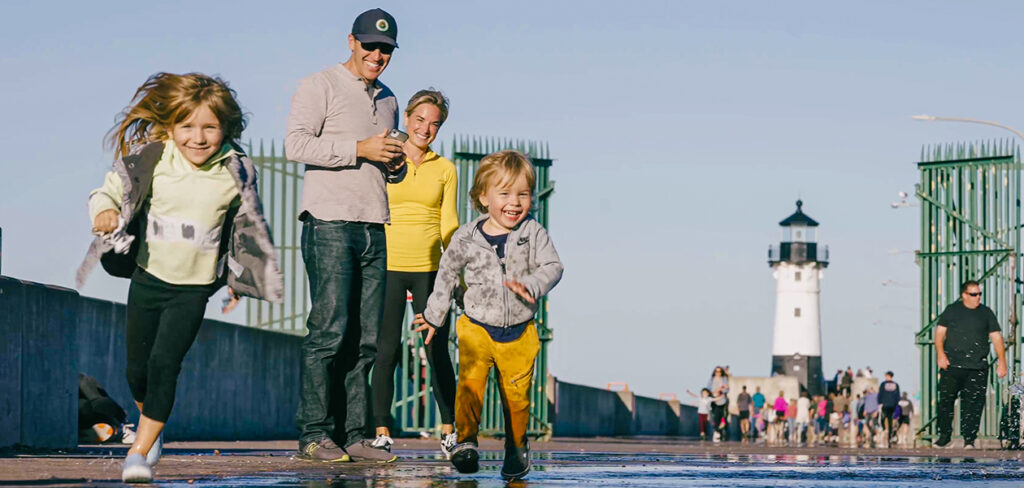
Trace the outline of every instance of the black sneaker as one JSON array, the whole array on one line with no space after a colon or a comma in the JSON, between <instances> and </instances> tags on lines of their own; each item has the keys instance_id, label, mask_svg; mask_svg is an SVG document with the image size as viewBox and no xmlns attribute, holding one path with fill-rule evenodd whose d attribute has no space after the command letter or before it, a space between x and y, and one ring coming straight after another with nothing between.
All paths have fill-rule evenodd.
<instances>
[{"instance_id":1,"label":"black sneaker","mask_svg":"<svg viewBox=\"0 0 1024 488\"><path fill-rule=\"evenodd\" d=\"M299 452L299 457L306 460L328 462L346 462L350 461L350 456L342 449L335 444L333 440L328 437L325 437L318 441L310 442L300 447Z\"/></svg>"},{"instance_id":2,"label":"black sneaker","mask_svg":"<svg viewBox=\"0 0 1024 488\"><path fill-rule=\"evenodd\" d=\"M477 443L465 442L456 445L451 451L451 461L455 468L461 473L476 473L479 469L479 454L477 450Z\"/></svg>"},{"instance_id":3,"label":"black sneaker","mask_svg":"<svg viewBox=\"0 0 1024 488\"><path fill-rule=\"evenodd\" d=\"M507 447L501 473L502 478L507 481L511 481L523 478L528 474L531 468L531 463L529 453L529 440L523 446L518 448L514 447Z\"/></svg>"},{"instance_id":4,"label":"black sneaker","mask_svg":"<svg viewBox=\"0 0 1024 488\"><path fill-rule=\"evenodd\" d=\"M395 461L398 457L390 452L390 446L374 445L374 440L364 439L359 442L349 446L345 449L354 461L374 461L380 463L389 463Z\"/></svg>"},{"instance_id":5,"label":"black sneaker","mask_svg":"<svg viewBox=\"0 0 1024 488\"><path fill-rule=\"evenodd\" d=\"M942 436L934 442L933 441L933 447L944 448L950 445L951 441L951 437Z\"/></svg>"}]
</instances>

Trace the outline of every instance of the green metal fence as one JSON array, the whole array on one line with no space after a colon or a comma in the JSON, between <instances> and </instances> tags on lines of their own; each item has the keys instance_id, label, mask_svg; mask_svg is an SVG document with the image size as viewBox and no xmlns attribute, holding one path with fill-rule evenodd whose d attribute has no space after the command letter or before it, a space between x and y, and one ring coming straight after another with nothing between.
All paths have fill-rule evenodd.
<instances>
[{"instance_id":1,"label":"green metal fence","mask_svg":"<svg viewBox=\"0 0 1024 488\"><path fill-rule=\"evenodd\" d=\"M1021 199L1021 167L1019 155L1011 140L984 143L956 144L924 147L918 166L921 180L915 189L921 203L921 247L916 256L921 269L921 328L915 337L920 350L922 427L917 434L926 439L936 437L937 387L941 372L937 367L934 345L934 328L943 309L960 298L959 285L970 278L979 281L985 293L984 303L996 313L1008 346L1009 378L1016 378L1019 358L1017 346L1020 338L1017 323L1021 305L1017 291L1021 276L1016 259L1020 255ZM998 381L993 360L989 375L988 396L979 434L982 438L998 437L1000 413L1007 399L1006 384ZM958 420L953 433L959 433Z\"/></svg>"},{"instance_id":2,"label":"green metal fence","mask_svg":"<svg viewBox=\"0 0 1024 488\"><path fill-rule=\"evenodd\" d=\"M301 335L305 334L305 320L309 307L308 284L299 247L301 230L297 218L301 188L302 165L286 159L283 154L283 147L270 143L268 152L262 140L256 148L249 143L249 152L260 173L260 190L265 212L277 247L285 281L285 300L283 304L274 305L254 300L246 300L246 325ZM504 149L515 149L531 155L537 174L532 215L547 228L549 224L549 200L555 183L549 179L552 160L546 143L507 139L455 136L447 150L442 143L438 152L454 162L458 172L458 206L460 223L466 223L478 215L469 198L469 191L479 161L487 154ZM402 339L403 351L395 379L396 390L393 412L398 428L404 431L436 432L441 422L429 380L432 373L426 359L421 336L411 333L412 305L407 303ZM541 349L537 359L531 396L531 420L528 431L532 436L550 436L549 407L546 391L548 378L547 363L548 342L553 338L547 318L547 296L540 301L536 322L541 342ZM502 435L504 430L501 406L495 376L493 372L485 398L480 432L485 435ZM458 369L457 352L457 337L452 330L449 347ZM451 325L461 311L455 309L450 320Z\"/></svg>"}]
</instances>

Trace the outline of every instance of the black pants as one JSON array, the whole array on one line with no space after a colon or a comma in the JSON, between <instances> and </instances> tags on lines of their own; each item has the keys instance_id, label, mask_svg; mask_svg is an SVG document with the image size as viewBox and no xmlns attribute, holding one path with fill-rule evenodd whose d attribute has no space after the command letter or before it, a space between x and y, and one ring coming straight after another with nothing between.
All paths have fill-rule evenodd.
<instances>
[{"instance_id":1,"label":"black pants","mask_svg":"<svg viewBox=\"0 0 1024 488\"><path fill-rule=\"evenodd\" d=\"M412 294L413 313L422 313L434 284L436 272L410 272L388 271L384 303L384 312L378 337L377 357L373 372L372 382L374 419L377 427L392 427L391 409L394 398L394 371L401 358L402 348L401 340L408 292ZM444 326L437 330L430 344L426 345L426 356L432 372L431 382L441 418L443 424L454 424L454 407L456 392L455 374L448 348L450 327ZM417 364L419 358L413 358Z\"/></svg>"},{"instance_id":2,"label":"black pants","mask_svg":"<svg viewBox=\"0 0 1024 488\"><path fill-rule=\"evenodd\" d=\"M726 416L727 408L727 404L722 405L712 404L711 413L711 420L713 429L718 430L725 431L725 428L721 425L723 420Z\"/></svg>"},{"instance_id":3,"label":"black pants","mask_svg":"<svg viewBox=\"0 0 1024 488\"><path fill-rule=\"evenodd\" d=\"M174 285L163 281L138 268L131 279L126 310L126 336L127 360L126 375L133 398L143 404L143 415L158 422L167 422L173 405L177 380L183 359L191 346L201 326L209 297L216 291L217 285Z\"/></svg>"},{"instance_id":4,"label":"black pants","mask_svg":"<svg viewBox=\"0 0 1024 488\"><path fill-rule=\"evenodd\" d=\"M982 369L965 369L950 367L941 372L941 376L938 385L938 398L937 427L940 438L948 438L952 436L952 422L954 414L954 401L960 396L960 434L966 444L971 443L976 439L981 419L981 415L986 399L988 370Z\"/></svg>"}]
</instances>

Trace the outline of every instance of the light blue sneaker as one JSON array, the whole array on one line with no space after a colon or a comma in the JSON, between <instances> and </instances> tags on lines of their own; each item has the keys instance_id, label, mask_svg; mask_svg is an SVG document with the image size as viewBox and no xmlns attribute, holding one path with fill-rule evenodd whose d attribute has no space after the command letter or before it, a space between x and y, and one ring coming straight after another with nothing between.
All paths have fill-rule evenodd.
<instances>
[{"instance_id":1,"label":"light blue sneaker","mask_svg":"<svg viewBox=\"0 0 1024 488\"><path fill-rule=\"evenodd\" d=\"M156 466L160 459L162 454L163 436L162 432L158 437L153 444L146 457L146 461L151 467Z\"/></svg>"},{"instance_id":2,"label":"light blue sneaker","mask_svg":"<svg viewBox=\"0 0 1024 488\"><path fill-rule=\"evenodd\" d=\"M152 482L153 476L151 466L147 463L146 458L139 454L130 454L125 458L122 475L122 481L129 483L147 483Z\"/></svg>"}]
</instances>

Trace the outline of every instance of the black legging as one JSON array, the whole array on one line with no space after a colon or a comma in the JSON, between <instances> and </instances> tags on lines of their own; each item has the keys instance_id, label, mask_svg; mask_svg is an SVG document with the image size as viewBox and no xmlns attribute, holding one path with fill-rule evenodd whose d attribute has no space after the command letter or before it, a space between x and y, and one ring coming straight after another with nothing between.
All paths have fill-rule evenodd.
<instances>
[{"instance_id":1,"label":"black legging","mask_svg":"<svg viewBox=\"0 0 1024 488\"><path fill-rule=\"evenodd\" d=\"M216 289L217 285L178 285L167 283L138 268L131 279L126 309L126 340L127 360L126 375L133 398L143 404L143 413L146 417L161 422L167 421L173 405L177 381L183 359L194 341L202 323L208 299Z\"/></svg>"},{"instance_id":2,"label":"black legging","mask_svg":"<svg viewBox=\"0 0 1024 488\"><path fill-rule=\"evenodd\" d=\"M378 351L372 375L373 415L377 427L392 427L391 409L394 399L394 372L401 357L401 339L408 291L413 295L412 309L414 313L422 313L433 288L436 272L402 272L388 270L383 315L377 343ZM431 383L443 424L454 424L454 409L456 386L454 370L448 349L449 325L438 328L431 342L426 347L427 359L432 371Z\"/></svg>"}]
</instances>

